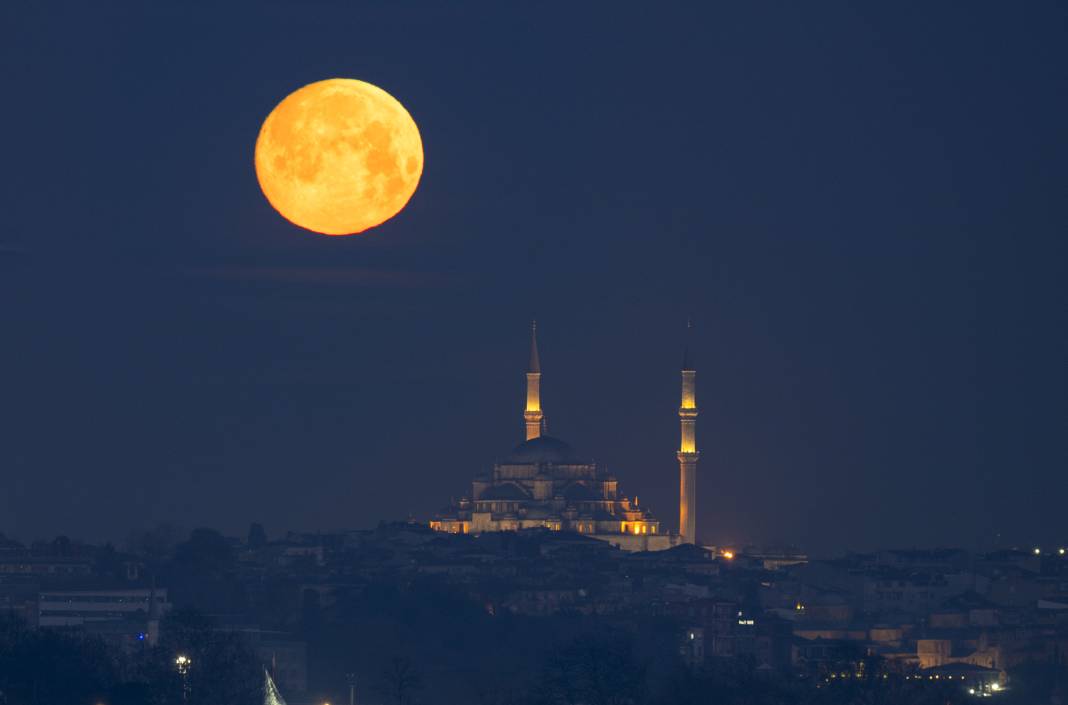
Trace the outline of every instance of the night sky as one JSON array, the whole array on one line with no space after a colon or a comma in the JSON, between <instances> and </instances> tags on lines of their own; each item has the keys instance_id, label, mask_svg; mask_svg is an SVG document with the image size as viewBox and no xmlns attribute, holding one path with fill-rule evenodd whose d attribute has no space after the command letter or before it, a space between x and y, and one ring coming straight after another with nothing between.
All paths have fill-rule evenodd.
<instances>
[{"instance_id":1,"label":"night sky","mask_svg":"<svg viewBox=\"0 0 1068 705\"><path fill-rule=\"evenodd\" d=\"M706 542L792 542L816 553L889 546L1042 544L1068 540L1064 501L1068 463L1068 12L1063 2L1021 3L643 3L145 2L5 2L0 10L3 157L0 172L0 532L26 540L67 535L121 541L132 530L165 521L243 534L252 520L269 531L370 527L383 519L428 518L523 438L522 404L530 319L538 319L548 429L614 470L622 488L677 529L679 372L686 317L694 316L699 407L698 530ZM417 193L400 216L365 235L335 239L299 230L270 209L256 181L251 155L261 122L280 99L302 85L328 77L352 77L380 85L406 105L421 129L427 164Z\"/></svg>"}]
</instances>

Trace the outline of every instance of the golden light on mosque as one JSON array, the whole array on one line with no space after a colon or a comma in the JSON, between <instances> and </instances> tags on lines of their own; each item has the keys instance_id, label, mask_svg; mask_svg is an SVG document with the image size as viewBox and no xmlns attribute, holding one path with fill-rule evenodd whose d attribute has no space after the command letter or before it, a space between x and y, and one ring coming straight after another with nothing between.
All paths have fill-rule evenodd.
<instances>
[{"instance_id":1,"label":"golden light on mosque","mask_svg":"<svg viewBox=\"0 0 1068 705\"><path fill-rule=\"evenodd\" d=\"M423 170L423 148L419 130L404 106L383 89L359 80L335 78L309 84L287 96L265 119L255 146L255 166L259 183L268 201L284 218L305 229L328 235L357 234L384 222L401 211L415 192Z\"/></svg>"}]
</instances>

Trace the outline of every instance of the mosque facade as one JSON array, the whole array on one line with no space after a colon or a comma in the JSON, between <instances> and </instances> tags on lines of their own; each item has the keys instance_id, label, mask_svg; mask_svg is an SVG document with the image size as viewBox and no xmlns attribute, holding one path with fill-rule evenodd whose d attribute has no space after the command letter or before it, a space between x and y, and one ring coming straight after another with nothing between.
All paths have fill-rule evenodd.
<instances>
[{"instance_id":1,"label":"mosque facade","mask_svg":"<svg viewBox=\"0 0 1068 705\"><path fill-rule=\"evenodd\" d=\"M541 369L535 325L532 329L530 357L526 377L527 393L524 414L526 440L495 462L492 471L475 476L469 494L435 516L429 526L443 532L473 534L534 528L576 532L633 551L660 550L695 541L695 487L697 458L695 431L697 411L695 400L695 376L687 346L683 363L680 414L681 438L677 456L680 468L680 532L674 533L646 508L638 505L638 499L620 495L617 479L605 467L575 450L568 442L545 434L545 417L541 404Z\"/></svg>"}]
</instances>

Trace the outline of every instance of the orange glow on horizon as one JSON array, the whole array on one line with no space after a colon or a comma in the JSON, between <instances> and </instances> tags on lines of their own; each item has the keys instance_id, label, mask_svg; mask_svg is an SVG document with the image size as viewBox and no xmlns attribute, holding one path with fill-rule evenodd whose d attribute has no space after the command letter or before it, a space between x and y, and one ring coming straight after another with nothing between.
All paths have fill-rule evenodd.
<instances>
[{"instance_id":1,"label":"orange glow on horizon","mask_svg":"<svg viewBox=\"0 0 1068 705\"><path fill-rule=\"evenodd\" d=\"M298 226L327 235L354 235L383 223L402 210L416 190L423 170L423 148L419 130L409 113L395 98L380 88L358 80L334 78L310 84L287 96L265 119L255 146L255 169L265 197L282 216Z\"/></svg>"}]
</instances>

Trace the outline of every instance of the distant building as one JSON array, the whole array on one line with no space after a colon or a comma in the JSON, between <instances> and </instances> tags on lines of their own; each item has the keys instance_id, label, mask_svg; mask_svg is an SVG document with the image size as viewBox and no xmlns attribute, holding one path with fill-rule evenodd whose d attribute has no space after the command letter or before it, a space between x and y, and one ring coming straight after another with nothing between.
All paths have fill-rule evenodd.
<instances>
[{"instance_id":1,"label":"distant building","mask_svg":"<svg viewBox=\"0 0 1068 705\"><path fill-rule=\"evenodd\" d=\"M15 575L33 577L79 578L91 575L93 570L93 562L91 557L71 556L43 556L27 554L8 556L0 558L0 575Z\"/></svg>"},{"instance_id":2,"label":"distant building","mask_svg":"<svg viewBox=\"0 0 1068 705\"><path fill-rule=\"evenodd\" d=\"M1006 674L1001 670L965 663L950 663L948 664L924 668L920 677L929 680L953 682L957 681L973 695L989 695L1002 689L1006 679Z\"/></svg>"},{"instance_id":3,"label":"distant building","mask_svg":"<svg viewBox=\"0 0 1068 705\"><path fill-rule=\"evenodd\" d=\"M691 627L686 629L680 645L680 654L685 664L692 668L703 666L705 662L704 637L704 629L701 627Z\"/></svg>"},{"instance_id":4,"label":"distant building","mask_svg":"<svg viewBox=\"0 0 1068 705\"><path fill-rule=\"evenodd\" d=\"M92 574L94 567L94 547L72 542L67 537L58 537L50 542L36 542L27 547L0 534L0 578L9 578L35 580L39 579L76 580Z\"/></svg>"},{"instance_id":5,"label":"distant building","mask_svg":"<svg viewBox=\"0 0 1068 705\"><path fill-rule=\"evenodd\" d=\"M677 456L680 464L680 534L674 534L636 500L620 495L617 480L607 469L560 439L545 435L545 420L540 397L541 368L535 330L532 334L524 417L526 440L496 462L491 473L475 477L470 497L462 499L437 515L429 524L435 530L452 533L479 533L544 527L556 531L573 531L606 541L628 551L662 550L683 543L695 543L695 486L698 455L695 436L696 403L695 376L688 349L683 361L680 415L681 441Z\"/></svg>"},{"instance_id":6,"label":"distant building","mask_svg":"<svg viewBox=\"0 0 1068 705\"><path fill-rule=\"evenodd\" d=\"M792 566L808 563L808 556L796 547L756 547L748 546L740 553L746 557L759 561L764 569L773 571Z\"/></svg>"},{"instance_id":7,"label":"distant building","mask_svg":"<svg viewBox=\"0 0 1068 705\"><path fill-rule=\"evenodd\" d=\"M289 695L304 694L307 690L307 647L304 641L294 639L284 633L256 630L245 633L262 664L268 669L279 686Z\"/></svg>"},{"instance_id":8,"label":"distant building","mask_svg":"<svg viewBox=\"0 0 1068 705\"><path fill-rule=\"evenodd\" d=\"M48 591L39 594L37 621L39 627L78 627L100 622L134 621L148 623L150 615L158 619L171 608L166 589L146 589Z\"/></svg>"}]
</instances>

